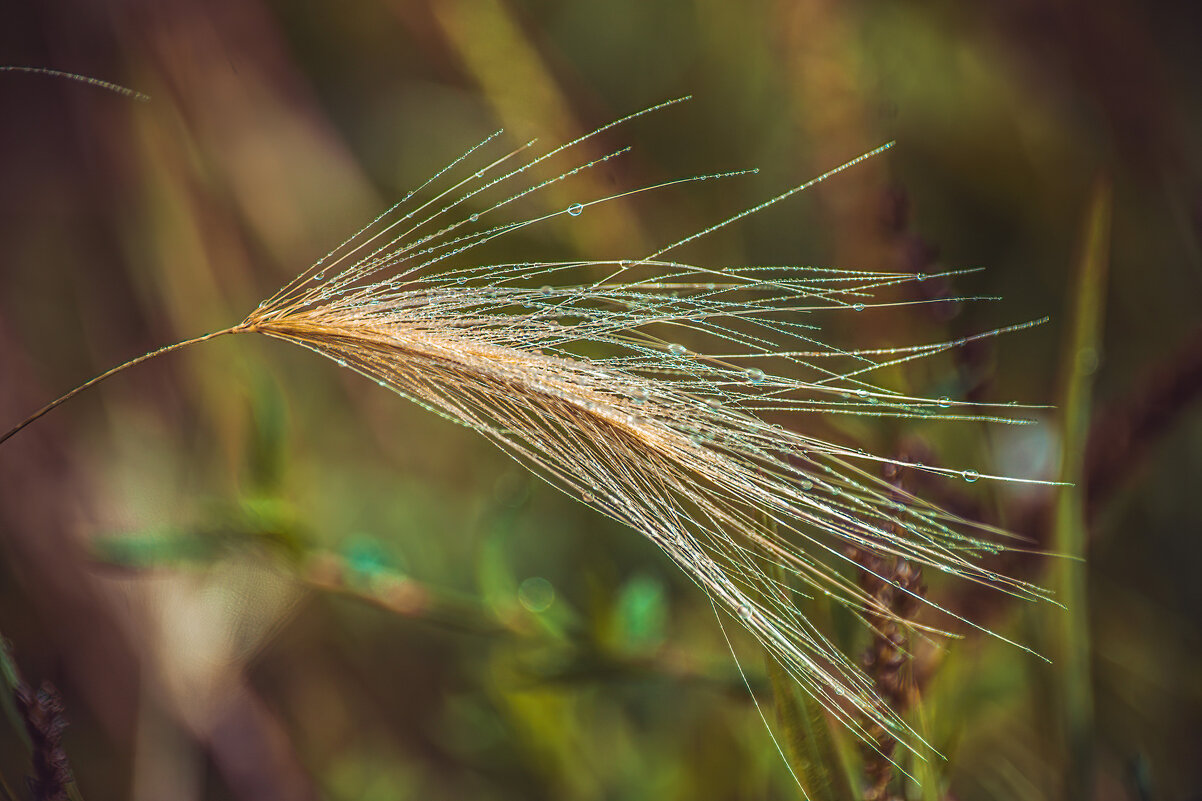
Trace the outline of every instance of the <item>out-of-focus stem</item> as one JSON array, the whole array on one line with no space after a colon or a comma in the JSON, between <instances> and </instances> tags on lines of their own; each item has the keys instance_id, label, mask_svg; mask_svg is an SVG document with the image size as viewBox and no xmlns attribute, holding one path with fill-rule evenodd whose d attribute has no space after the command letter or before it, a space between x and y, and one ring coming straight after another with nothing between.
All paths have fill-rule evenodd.
<instances>
[{"instance_id":1,"label":"out-of-focus stem","mask_svg":"<svg viewBox=\"0 0 1202 801\"><path fill-rule=\"evenodd\" d=\"M1069 328L1061 365L1062 386L1059 404L1062 415L1061 465L1060 480L1072 485L1061 491L1055 510L1055 550L1069 558L1058 560L1054 587L1068 611L1059 618L1056 634L1048 649L1055 657L1056 696L1060 715L1064 765L1062 799L1083 801L1091 796L1093 765L1093 712L1090 626L1086 564L1087 540L1085 466L1085 452L1089 429L1092 385L1099 358L1108 261L1113 192L1108 177L1099 176L1093 189L1082 235Z\"/></svg>"},{"instance_id":2,"label":"out-of-focus stem","mask_svg":"<svg viewBox=\"0 0 1202 801\"><path fill-rule=\"evenodd\" d=\"M765 652L765 666L772 690L777 720L783 735L784 756L807 801L855 801L852 783L840 754L836 736L821 705L798 688L796 683L785 668L770 652ZM790 586L789 576L779 564L773 567L774 577L782 588ZM765 515L764 520L775 537L776 525Z\"/></svg>"}]
</instances>

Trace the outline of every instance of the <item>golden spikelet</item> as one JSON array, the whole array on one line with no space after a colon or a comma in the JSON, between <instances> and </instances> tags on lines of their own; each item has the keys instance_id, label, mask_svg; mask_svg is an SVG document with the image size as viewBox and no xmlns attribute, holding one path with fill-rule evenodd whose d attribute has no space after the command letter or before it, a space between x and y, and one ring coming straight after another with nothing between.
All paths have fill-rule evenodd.
<instances>
[{"instance_id":1,"label":"golden spikelet","mask_svg":"<svg viewBox=\"0 0 1202 801\"><path fill-rule=\"evenodd\" d=\"M897 616L838 569L853 562L847 547L944 571L1024 598L1041 599L1043 591L982 568L976 558L1001 549L970 524L881 482L864 465L885 460L764 422L765 411L1015 421L928 399L907 396L873 384L873 371L959 346L966 341L852 352L820 343L818 313L854 314L870 306L873 292L920 279L914 275L795 267L702 268L664 258L668 251L781 200L861 160L850 163L638 260L539 262L463 267L462 255L492 240L548 218L578 216L607 197L534 218L492 223L516 200L625 151L618 151L529 186L508 190L535 167L635 114L506 171L524 147L473 171L465 163L497 135L481 142L419 188L444 178L450 185L423 202L412 193L263 303L238 326L200 339L231 333L258 333L307 347L482 435L561 490L640 532L661 548L710 598L747 628L816 701L867 740L866 723L883 726L911 749L922 742L877 694L870 679L818 631L779 575L793 575L813 593L829 596L865 619L892 620L912 631L938 632ZM913 597L942 614L953 615L920 596ZM899 592L914 594L882 574Z\"/></svg>"}]
</instances>

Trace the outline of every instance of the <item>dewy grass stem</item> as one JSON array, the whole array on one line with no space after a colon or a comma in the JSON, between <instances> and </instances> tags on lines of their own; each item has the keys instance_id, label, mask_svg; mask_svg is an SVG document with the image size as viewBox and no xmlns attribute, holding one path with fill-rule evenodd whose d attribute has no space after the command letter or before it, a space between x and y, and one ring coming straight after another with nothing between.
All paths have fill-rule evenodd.
<instances>
[{"instance_id":1,"label":"dewy grass stem","mask_svg":"<svg viewBox=\"0 0 1202 801\"><path fill-rule=\"evenodd\" d=\"M166 353L228 334L249 330L244 324L208 334L192 339L183 341L157 349L118 365L82 384L44 406L29 417L0 436L0 444L2 444L20 431L58 406L91 387L120 372Z\"/></svg>"}]
</instances>

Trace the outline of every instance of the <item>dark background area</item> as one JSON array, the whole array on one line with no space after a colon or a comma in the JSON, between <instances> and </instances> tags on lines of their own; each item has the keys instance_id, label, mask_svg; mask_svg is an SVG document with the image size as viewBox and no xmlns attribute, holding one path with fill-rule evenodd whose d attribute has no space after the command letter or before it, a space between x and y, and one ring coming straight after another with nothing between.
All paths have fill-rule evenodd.
<instances>
[{"instance_id":1,"label":"dark background area","mask_svg":"<svg viewBox=\"0 0 1202 801\"><path fill-rule=\"evenodd\" d=\"M968 799L1194 799L1202 797L1202 545L1197 489L1202 468L1202 163L1201 10L1186 2L641 2L214 0L209 2L9 3L0 10L0 64L54 68L118 82L151 96L148 103L43 74L0 73L0 429L105 368L157 347L234 324L280 285L487 134L503 126L507 148L537 136L542 150L672 96L694 99L604 134L595 154L630 143L633 152L551 193L557 204L706 172L759 167L757 175L643 194L513 240L507 247L607 259L652 251L893 139L887 154L693 245L680 256L705 264L812 264L923 272L982 267L984 271L930 282L928 298L1001 295L1003 301L930 303L832 325L824 334L851 348L931 342L1049 315L1050 323L918 364L902 378L916 394L1036 405L1037 427L796 418L779 422L885 452L923 453L928 462L1055 481L1066 430L1090 426L1074 496L1088 522L1083 604L1023 608L929 576L931 596L1054 658L1051 665L978 633L916 657L928 732L946 756L926 797ZM70 403L0 447L0 629L25 680L57 686L70 723L62 741L84 798L758 799L798 797L704 598L650 543L541 484L486 442L297 348L240 336L206 343L137 368ZM1056 493L926 478L916 490L942 505L1057 547ZM1090 650L1082 680L1088 705L1091 789L1071 785L1075 758L1058 744L1067 661L1055 657L1064 630ZM21 798L30 754L9 717L0 721L0 774ZM1087 222L1108 216L1100 287L1081 271ZM1013 555L1005 569L1051 587L1063 580L1063 561ZM1073 308L1085 304L1102 317L1098 346L1074 351ZM772 716L759 654L736 640L756 696ZM865 648L865 634L836 616L832 636L851 652ZM1088 402L1065 408L1072 373Z\"/></svg>"}]
</instances>

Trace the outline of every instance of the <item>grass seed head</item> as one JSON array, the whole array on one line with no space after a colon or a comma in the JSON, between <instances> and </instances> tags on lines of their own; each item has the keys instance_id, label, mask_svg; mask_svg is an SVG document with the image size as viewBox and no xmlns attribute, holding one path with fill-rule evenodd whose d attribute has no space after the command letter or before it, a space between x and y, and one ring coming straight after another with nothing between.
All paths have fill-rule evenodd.
<instances>
[{"instance_id":1,"label":"grass seed head","mask_svg":"<svg viewBox=\"0 0 1202 801\"><path fill-rule=\"evenodd\" d=\"M576 217L603 198L530 218L503 220L510 204L625 151L618 151L531 185L523 181L537 165L565 155L580 139L531 159L522 148L472 168L495 141L494 133L421 186L431 197L412 193L260 305L239 327L305 346L484 436L558 488L648 537L760 642L817 701L865 740L868 726L882 726L911 748L922 742L879 695L872 680L813 626L781 575L843 605L870 625L887 620L922 634L939 633L898 615L841 570L859 553L930 567L1031 600L1044 596L1039 588L991 572L978 559L1001 548L974 526L874 477L886 459L769 424L764 415L779 412L1015 421L949 402L908 396L873 383L881 369L941 352L970 340L852 352L822 342L822 314L856 314L873 305L876 292L923 278L909 274L798 267L701 267L672 260L668 251L796 193L810 182L648 255L624 261L538 261L478 266L471 252L495 239L553 217ZM874 579L946 616L955 617L884 571Z\"/></svg>"},{"instance_id":2,"label":"grass seed head","mask_svg":"<svg viewBox=\"0 0 1202 801\"><path fill-rule=\"evenodd\" d=\"M940 617L975 625L932 602L888 564L932 568L1028 600L1045 598L1042 589L991 571L979 559L1002 549L993 530L965 521L879 479L880 466L908 464L783 428L765 419L775 413L1024 422L992 413L990 406L908 396L875 381L883 370L1040 321L962 339L902 347L848 350L823 342L823 315L864 313L881 291L934 276L793 266L705 267L674 260L668 253L780 201L879 152L883 147L647 255L628 259L476 264L474 251L492 241L552 218L572 219L631 192L580 202L530 218L511 214L516 202L624 153L626 148L566 168L541 181L530 176L569 157L573 147L621 123L679 101L671 101L623 118L535 158L526 155L533 144L489 158L501 131L484 139L275 293L236 326L159 349L109 370L50 403L0 437L0 443L73 396L122 370L176 349L231 333L259 333L309 348L456 423L474 429L559 489L641 533L663 550L711 600L749 631L806 692L871 746L884 730L919 755L928 748L876 689L872 678L833 645L807 617L792 585L842 605L871 627L927 636L947 633L894 611L921 605ZM910 465L972 481L1000 476ZM737 175L742 172L691 177L637 190Z\"/></svg>"}]
</instances>

